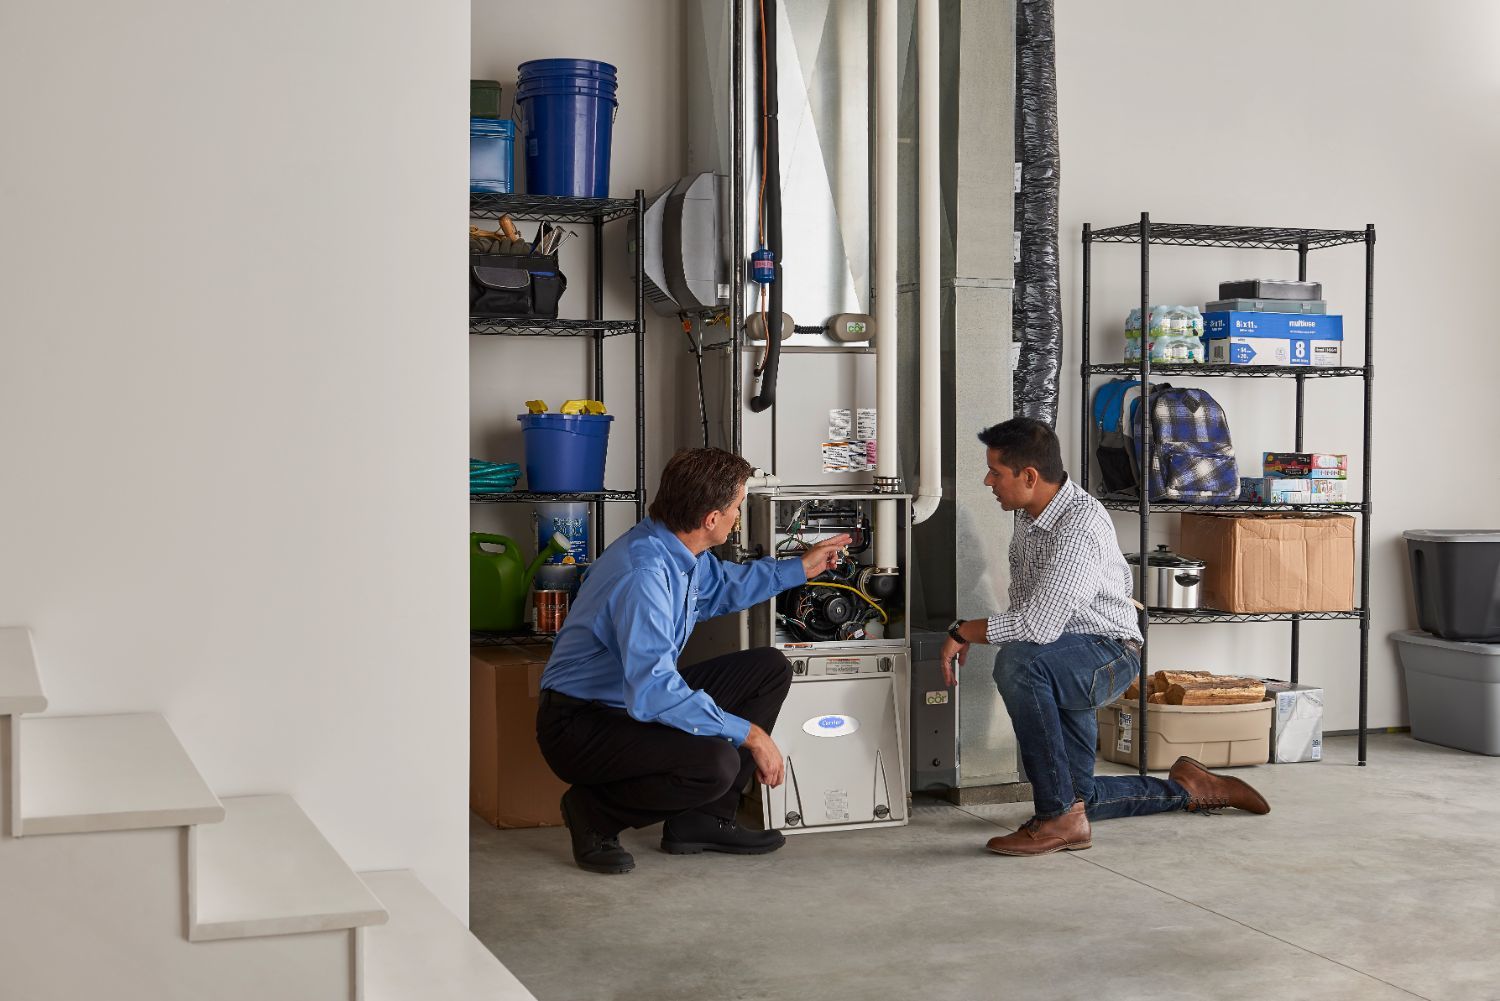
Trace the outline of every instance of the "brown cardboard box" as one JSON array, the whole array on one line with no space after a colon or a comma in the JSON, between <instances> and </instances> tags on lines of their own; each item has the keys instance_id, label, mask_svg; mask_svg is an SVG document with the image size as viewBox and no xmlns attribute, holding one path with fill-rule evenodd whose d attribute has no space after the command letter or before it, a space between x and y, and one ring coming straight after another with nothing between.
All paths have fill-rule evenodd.
<instances>
[{"instance_id":1,"label":"brown cardboard box","mask_svg":"<svg viewBox=\"0 0 1500 1001\"><path fill-rule=\"evenodd\" d=\"M1257 703L1219 706L1182 706L1147 704L1147 770L1168 770L1179 756L1188 756L1211 768L1266 764L1270 754L1270 728L1276 703L1268 700ZM1097 709L1099 755L1103 760L1132 765L1137 764L1139 751L1138 703L1123 700Z\"/></svg>"},{"instance_id":2,"label":"brown cardboard box","mask_svg":"<svg viewBox=\"0 0 1500 1001\"><path fill-rule=\"evenodd\" d=\"M559 799L568 786L553 775L542 756L535 737L541 673L552 648L547 643L518 647L484 647L471 649L471 740L470 809L491 824L501 829L561 826Z\"/></svg>"},{"instance_id":3,"label":"brown cardboard box","mask_svg":"<svg viewBox=\"0 0 1500 1001\"><path fill-rule=\"evenodd\" d=\"M1201 605L1206 608L1235 613L1260 613L1307 611L1350 611L1354 605L1354 518L1344 515L1254 515L1191 514L1182 516L1179 554L1206 562Z\"/></svg>"}]
</instances>

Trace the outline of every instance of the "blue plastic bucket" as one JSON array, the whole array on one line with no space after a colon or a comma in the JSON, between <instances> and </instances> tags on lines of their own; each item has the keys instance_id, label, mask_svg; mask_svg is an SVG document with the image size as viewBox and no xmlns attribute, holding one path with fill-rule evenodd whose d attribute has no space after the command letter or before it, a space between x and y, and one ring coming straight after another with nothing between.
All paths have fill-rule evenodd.
<instances>
[{"instance_id":1,"label":"blue plastic bucket","mask_svg":"<svg viewBox=\"0 0 1500 1001\"><path fill-rule=\"evenodd\" d=\"M471 118L471 192L511 193L513 189L512 177L513 161L514 123L506 119Z\"/></svg>"},{"instance_id":2,"label":"blue plastic bucket","mask_svg":"<svg viewBox=\"0 0 1500 1001\"><path fill-rule=\"evenodd\" d=\"M550 413L528 414L517 416L523 430L526 475L529 491L552 493L602 491L603 486L608 437L612 415L570 415Z\"/></svg>"},{"instance_id":3,"label":"blue plastic bucket","mask_svg":"<svg viewBox=\"0 0 1500 1001\"><path fill-rule=\"evenodd\" d=\"M608 197L612 123L618 106L616 69L611 64L585 59L541 59L520 64L515 100L521 122L527 173L527 192L533 194L578 197Z\"/></svg>"}]
</instances>

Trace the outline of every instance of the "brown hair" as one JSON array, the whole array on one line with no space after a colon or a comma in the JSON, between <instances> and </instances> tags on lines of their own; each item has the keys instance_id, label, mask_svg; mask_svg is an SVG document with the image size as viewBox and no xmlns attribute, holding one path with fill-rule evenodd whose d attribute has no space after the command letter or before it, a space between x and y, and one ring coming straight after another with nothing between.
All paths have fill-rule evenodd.
<instances>
[{"instance_id":1,"label":"brown hair","mask_svg":"<svg viewBox=\"0 0 1500 1001\"><path fill-rule=\"evenodd\" d=\"M718 448L692 448L677 451L664 468L658 489L649 509L650 516L675 533L696 531L710 512L723 510L736 500L739 489L753 473L753 467L741 456Z\"/></svg>"}]
</instances>

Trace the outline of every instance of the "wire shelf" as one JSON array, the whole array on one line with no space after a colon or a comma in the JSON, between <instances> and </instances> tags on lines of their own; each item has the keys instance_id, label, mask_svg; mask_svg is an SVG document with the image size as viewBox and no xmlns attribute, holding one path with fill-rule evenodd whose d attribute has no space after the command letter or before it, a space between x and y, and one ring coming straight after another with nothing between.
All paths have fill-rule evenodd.
<instances>
[{"instance_id":1,"label":"wire shelf","mask_svg":"<svg viewBox=\"0 0 1500 1001\"><path fill-rule=\"evenodd\" d=\"M605 337L635 332L636 323L632 320L556 320L529 318L515 319L485 317L471 317L469 333L477 335L568 337L591 336L596 332L602 332Z\"/></svg>"},{"instance_id":2,"label":"wire shelf","mask_svg":"<svg viewBox=\"0 0 1500 1001\"><path fill-rule=\"evenodd\" d=\"M471 504L570 502L577 501L634 502L643 499L634 491L611 491L554 493L527 491L515 491L507 493L470 493Z\"/></svg>"},{"instance_id":3,"label":"wire shelf","mask_svg":"<svg viewBox=\"0 0 1500 1001\"><path fill-rule=\"evenodd\" d=\"M515 631L492 631L472 630L470 634L470 644L474 647L519 646L553 642L557 634L538 632L529 628Z\"/></svg>"},{"instance_id":4,"label":"wire shelf","mask_svg":"<svg viewBox=\"0 0 1500 1001\"><path fill-rule=\"evenodd\" d=\"M1367 510L1363 502L1339 502L1304 504L1262 504L1243 502L1216 504L1151 501L1150 513L1204 513L1269 514L1291 512L1322 512L1361 513ZM1137 498L1113 496L1097 498L1105 509L1128 512L1139 512L1139 502Z\"/></svg>"},{"instance_id":5,"label":"wire shelf","mask_svg":"<svg viewBox=\"0 0 1500 1001\"><path fill-rule=\"evenodd\" d=\"M1272 227L1226 226L1151 222L1149 240L1151 244L1229 248L1297 250L1304 243L1309 250L1343 245L1364 243L1367 239L1365 230L1336 230ZM1133 244L1140 244L1140 226L1138 222L1124 225L1093 230L1089 235L1092 242Z\"/></svg>"},{"instance_id":6,"label":"wire shelf","mask_svg":"<svg viewBox=\"0 0 1500 1001\"><path fill-rule=\"evenodd\" d=\"M1183 611L1178 612L1150 610L1148 614L1150 624L1201 624L1245 622L1317 621L1358 620L1365 614L1360 610L1346 611L1287 612L1256 614L1244 614L1205 610L1193 612Z\"/></svg>"},{"instance_id":7,"label":"wire shelf","mask_svg":"<svg viewBox=\"0 0 1500 1001\"><path fill-rule=\"evenodd\" d=\"M634 213L636 204L634 199L580 198L519 194L471 193L471 218L497 219L504 214L516 220L545 220L555 223L587 223L596 220L607 222L625 217Z\"/></svg>"},{"instance_id":8,"label":"wire shelf","mask_svg":"<svg viewBox=\"0 0 1500 1001\"><path fill-rule=\"evenodd\" d=\"M1357 367L1283 366L1242 366L1218 364L1153 363L1150 367L1151 375L1203 377L1262 378L1286 378L1299 376L1317 378L1356 378L1366 375L1366 369ZM1135 362L1094 365L1089 366L1089 375L1139 376L1140 366Z\"/></svg>"}]
</instances>

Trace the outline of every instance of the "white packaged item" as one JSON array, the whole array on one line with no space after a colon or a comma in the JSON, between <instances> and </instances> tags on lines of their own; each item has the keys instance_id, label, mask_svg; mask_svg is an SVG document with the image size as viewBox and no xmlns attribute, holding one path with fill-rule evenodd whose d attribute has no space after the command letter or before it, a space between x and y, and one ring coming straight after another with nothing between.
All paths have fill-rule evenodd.
<instances>
[{"instance_id":1,"label":"white packaged item","mask_svg":"<svg viewBox=\"0 0 1500 1001\"><path fill-rule=\"evenodd\" d=\"M1267 679L1266 683L1267 697L1276 703L1271 725L1271 763L1292 763L1322 760L1324 692L1322 688Z\"/></svg>"}]
</instances>

